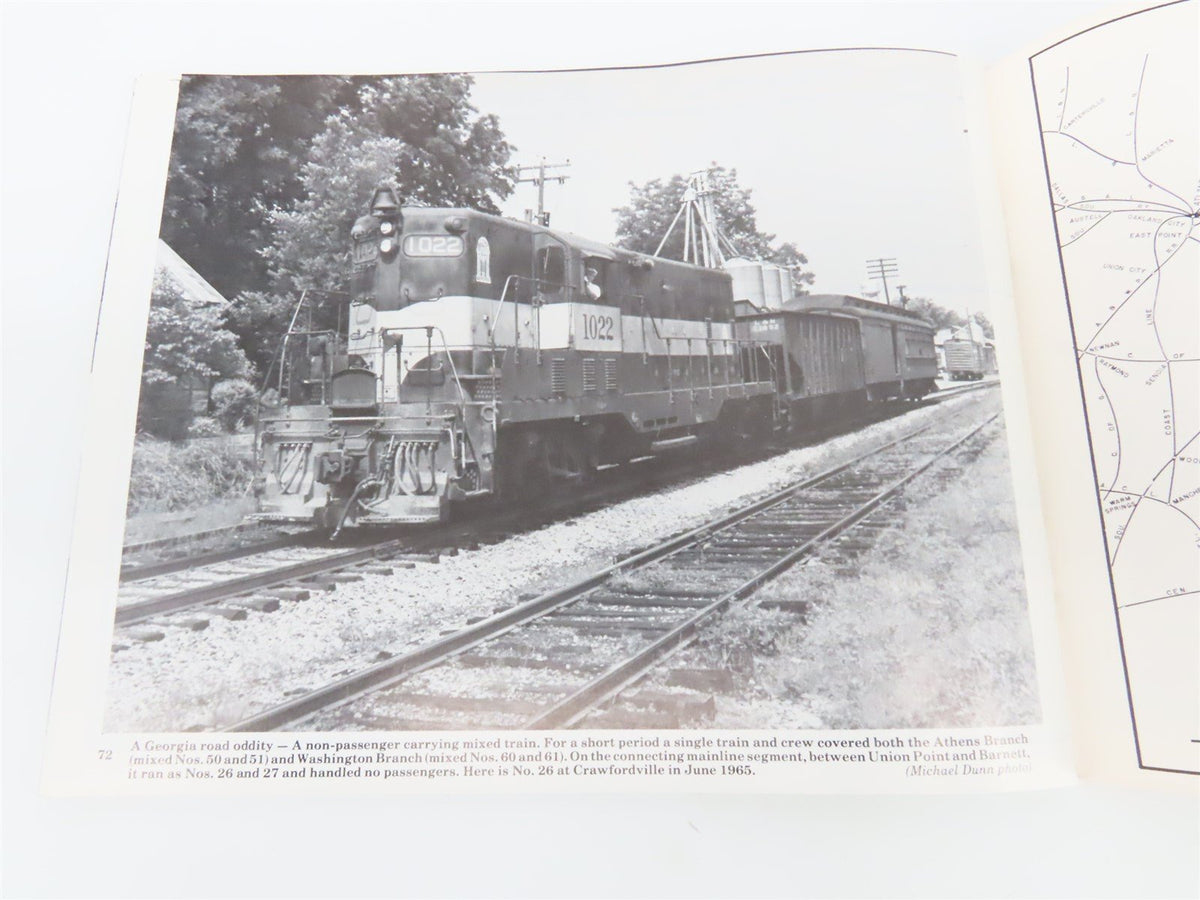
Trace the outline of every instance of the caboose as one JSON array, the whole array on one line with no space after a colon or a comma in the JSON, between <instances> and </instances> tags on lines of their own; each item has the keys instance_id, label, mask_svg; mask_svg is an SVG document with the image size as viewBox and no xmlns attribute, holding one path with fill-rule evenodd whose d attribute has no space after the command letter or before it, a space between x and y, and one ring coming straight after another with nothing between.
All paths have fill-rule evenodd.
<instances>
[{"instance_id":1,"label":"caboose","mask_svg":"<svg viewBox=\"0 0 1200 900\"><path fill-rule=\"evenodd\" d=\"M670 445L745 432L772 421L775 382L770 354L760 341L736 337L729 274L617 249L542 226L463 209L400 207L391 188L380 188L353 227L351 295L326 328L298 315L283 342L279 380L280 406L260 423L259 519L332 525L423 522L443 519L456 502L487 495L541 495L587 479L597 467L620 463Z\"/></svg>"}]
</instances>

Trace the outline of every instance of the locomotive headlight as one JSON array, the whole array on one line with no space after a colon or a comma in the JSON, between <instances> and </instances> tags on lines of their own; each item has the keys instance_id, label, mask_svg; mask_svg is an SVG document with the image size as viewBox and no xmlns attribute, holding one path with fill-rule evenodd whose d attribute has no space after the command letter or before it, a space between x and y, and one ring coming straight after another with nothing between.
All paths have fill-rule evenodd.
<instances>
[{"instance_id":1,"label":"locomotive headlight","mask_svg":"<svg viewBox=\"0 0 1200 900\"><path fill-rule=\"evenodd\" d=\"M384 221L380 223L379 230L384 235L391 235L394 230L394 224L389 221Z\"/></svg>"},{"instance_id":2,"label":"locomotive headlight","mask_svg":"<svg viewBox=\"0 0 1200 900\"><path fill-rule=\"evenodd\" d=\"M394 240L390 238L385 238L380 242L379 247L380 253L386 255L391 253L397 248Z\"/></svg>"}]
</instances>

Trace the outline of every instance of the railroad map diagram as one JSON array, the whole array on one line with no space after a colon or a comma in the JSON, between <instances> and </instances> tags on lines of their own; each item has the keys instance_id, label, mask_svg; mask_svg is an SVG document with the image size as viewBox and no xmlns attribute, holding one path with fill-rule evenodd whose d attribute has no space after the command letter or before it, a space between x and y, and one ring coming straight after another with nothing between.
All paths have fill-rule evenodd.
<instances>
[{"instance_id":1,"label":"railroad map diagram","mask_svg":"<svg viewBox=\"0 0 1200 900\"><path fill-rule=\"evenodd\" d=\"M1140 764L1146 768L1200 772L1200 506L1200 190L1195 3L1177 3L1149 10L1083 33L1031 58L1031 71L1041 125L1043 151L1073 335Z\"/></svg>"}]
</instances>

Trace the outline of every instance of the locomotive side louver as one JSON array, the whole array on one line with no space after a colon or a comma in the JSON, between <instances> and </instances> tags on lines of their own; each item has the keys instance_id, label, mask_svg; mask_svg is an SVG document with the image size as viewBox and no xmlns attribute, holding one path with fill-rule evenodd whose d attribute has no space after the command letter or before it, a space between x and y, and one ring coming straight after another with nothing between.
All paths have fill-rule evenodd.
<instances>
[{"instance_id":1,"label":"locomotive side louver","mask_svg":"<svg viewBox=\"0 0 1200 900\"><path fill-rule=\"evenodd\" d=\"M597 390L597 375L596 358L583 358L582 363L583 393L595 393Z\"/></svg>"},{"instance_id":2,"label":"locomotive side louver","mask_svg":"<svg viewBox=\"0 0 1200 900\"><path fill-rule=\"evenodd\" d=\"M604 363L605 389L609 392L614 392L618 390L617 358L605 358Z\"/></svg>"},{"instance_id":3,"label":"locomotive side louver","mask_svg":"<svg viewBox=\"0 0 1200 900\"><path fill-rule=\"evenodd\" d=\"M553 358L551 361L551 392L557 395L565 395L566 391L566 382L565 359L561 358Z\"/></svg>"}]
</instances>

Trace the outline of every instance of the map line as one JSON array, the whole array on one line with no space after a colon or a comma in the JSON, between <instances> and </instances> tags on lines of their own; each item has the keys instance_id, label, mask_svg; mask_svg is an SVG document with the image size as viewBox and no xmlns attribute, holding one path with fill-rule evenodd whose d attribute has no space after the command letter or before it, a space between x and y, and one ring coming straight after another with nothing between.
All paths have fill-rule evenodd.
<instances>
[{"instance_id":1,"label":"map line","mask_svg":"<svg viewBox=\"0 0 1200 900\"><path fill-rule=\"evenodd\" d=\"M1118 417L1115 408L1112 403L1109 389L1104 383L1100 375L1100 362L1097 358L1094 362L1094 372L1097 382L1100 386L1109 409L1114 434L1117 442L1116 459L1116 465L1111 480L1112 485L1117 482L1122 464L1122 444ZM1107 498L1109 492L1105 493L1102 500Z\"/></svg>"},{"instance_id":2,"label":"map line","mask_svg":"<svg viewBox=\"0 0 1200 900\"><path fill-rule=\"evenodd\" d=\"M1166 259L1156 265L1154 270L1133 289L1114 309L1093 334L1084 349L1089 349L1116 315L1133 296L1147 283L1160 274L1161 270L1179 251L1183 247L1183 241ZM1163 225L1175 218L1179 218L1183 216L1172 216L1159 225L1155 233L1155 243L1157 240L1157 236ZM1157 250L1155 246L1155 259L1157 263Z\"/></svg>"},{"instance_id":3,"label":"map line","mask_svg":"<svg viewBox=\"0 0 1200 900\"><path fill-rule=\"evenodd\" d=\"M1168 500L1164 500L1144 494L1140 495L1133 492L1125 491L1109 491L1118 495L1136 497L1167 506L1167 507L1185 517L1197 531L1200 531L1200 523L1195 520L1186 512L1173 503ZM1173 458L1167 465L1172 465L1177 461ZM1132 511L1129 519L1132 519Z\"/></svg>"},{"instance_id":4,"label":"map line","mask_svg":"<svg viewBox=\"0 0 1200 900\"><path fill-rule=\"evenodd\" d=\"M1152 488L1154 483L1167 467L1176 462L1176 457L1190 446L1200 436L1200 432L1196 432L1183 446L1178 448L1167 463L1160 468L1151 479L1144 491L1139 495L1134 507L1126 524L1132 519L1143 499L1147 499L1147 495ZM1110 559L1110 569L1115 566L1116 558L1128 529L1126 529L1116 541ZM1148 498L1153 500L1156 498Z\"/></svg>"},{"instance_id":5,"label":"map line","mask_svg":"<svg viewBox=\"0 0 1200 900\"><path fill-rule=\"evenodd\" d=\"M1061 102L1059 127L1057 128L1061 131L1065 119L1065 115L1069 93L1070 68L1068 65L1065 69L1065 80L1063 90L1063 98Z\"/></svg>"},{"instance_id":6,"label":"map line","mask_svg":"<svg viewBox=\"0 0 1200 900\"><path fill-rule=\"evenodd\" d=\"M1129 608L1176 597L1182 597L1200 594L1200 590L1192 590L1183 592L1176 594L1165 595L1120 605L1121 609Z\"/></svg>"},{"instance_id":7,"label":"map line","mask_svg":"<svg viewBox=\"0 0 1200 900\"><path fill-rule=\"evenodd\" d=\"M1115 164L1133 166L1136 168L1136 162L1120 160L1103 153L1072 134L1058 130L1043 131L1043 134L1050 135L1059 135L1069 140L1073 141L1087 150Z\"/></svg>"},{"instance_id":8,"label":"map line","mask_svg":"<svg viewBox=\"0 0 1200 900\"><path fill-rule=\"evenodd\" d=\"M1105 210L1085 208L1078 205L1084 203L1129 202L1144 204L1140 207L1106 210L1113 213L1173 213L1179 216L1192 217L1196 215L1187 210L1157 201L1145 200L1136 200L1132 198L1119 198L1115 201L1110 197L1104 198L1086 198L1066 204L1053 203L1053 208L1055 213L1068 209L1079 209L1083 211L1099 213ZM1161 208L1155 209L1147 208L1146 203Z\"/></svg>"},{"instance_id":9,"label":"map line","mask_svg":"<svg viewBox=\"0 0 1200 900\"><path fill-rule=\"evenodd\" d=\"M1144 58L1135 101L1133 135L1135 169L1149 183L1177 199L1190 213L1195 211L1187 200L1159 184L1146 176L1138 162L1137 143L1140 104L1145 76L1149 58L1149 53Z\"/></svg>"},{"instance_id":10,"label":"map line","mask_svg":"<svg viewBox=\"0 0 1200 900\"><path fill-rule=\"evenodd\" d=\"M1061 246L1064 248L1070 245L1084 236L1114 213L1113 210L1105 213L1097 221L1093 223L1081 233Z\"/></svg>"},{"instance_id":11,"label":"map line","mask_svg":"<svg viewBox=\"0 0 1200 900\"><path fill-rule=\"evenodd\" d=\"M1173 359L1159 358L1144 358L1111 356L1084 349L1078 352L1079 356L1088 356L1097 359L1115 362L1136 363L1170 363L1193 362L1200 362L1200 357L1182 357Z\"/></svg>"}]
</instances>

